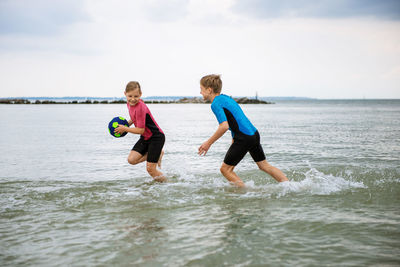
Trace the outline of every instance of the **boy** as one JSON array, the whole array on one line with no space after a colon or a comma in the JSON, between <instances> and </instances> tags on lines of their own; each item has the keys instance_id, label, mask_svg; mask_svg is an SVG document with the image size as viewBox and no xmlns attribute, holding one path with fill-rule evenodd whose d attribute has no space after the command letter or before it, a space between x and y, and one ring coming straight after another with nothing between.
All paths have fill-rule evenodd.
<instances>
[{"instance_id":1,"label":"boy","mask_svg":"<svg viewBox=\"0 0 400 267\"><path fill-rule=\"evenodd\" d=\"M230 97L221 93L222 86L222 82L219 75L208 75L203 77L200 81L201 94L204 99L212 102L211 107L219 123L217 131L206 141L198 148L198 155L205 155L213 143L223 136L228 129L232 131L233 141L226 154L220 170L224 177L238 187L245 187L244 183L233 170L237 164L241 161L248 151L253 159L261 170L267 173L279 182L289 181L284 173L277 168L270 165L266 160L260 141L260 136L257 130L245 115L239 105Z\"/></svg>"},{"instance_id":2,"label":"boy","mask_svg":"<svg viewBox=\"0 0 400 267\"><path fill-rule=\"evenodd\" d=\"M136 127L132 128L120 125L115 129L115 132L120 133L128 132L141 135L139 139L132 149L128 157L128 162L133 165L135 165L144 161L147 161L146 169L150 176L152 176L154 180L165 183L166 179L161 171L157 170L157 165L161 168L161 161L163 154L162 148L165 142L165 135L154 119L146 104L140 99L142 95L140 84L136 80L128 83L125 90L125 94L127 101L127 106L131 120L128 121L130 127L133 123Z\"/></svg>"}]
</instances>

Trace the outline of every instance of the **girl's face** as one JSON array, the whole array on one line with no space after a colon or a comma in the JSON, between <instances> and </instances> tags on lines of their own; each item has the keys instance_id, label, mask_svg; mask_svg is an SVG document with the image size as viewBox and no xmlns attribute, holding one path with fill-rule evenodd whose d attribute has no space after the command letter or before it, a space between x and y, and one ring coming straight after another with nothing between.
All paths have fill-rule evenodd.
<instances>
[{"instance_id":1,"label":"girl's face","mask_svg":"<svg viewBox=\"0 0 400 267\"><path fill-rule=\"evenodd\" d=\"M210 100L210 98L212 90L211 88L206 88L201 85L200 84L200 89L201 89L200 93L203 97L204 100Z\"/></svg>"},{"instance_id":2,"label":"girl's face","mask_svg":"<svg viewBox=\"0 0 400 267\"><path fill-rule=\"evenodd\" d=\"M140 99L142 94L140 93L139 89L135 89L128 92L125 92L125 97L126 95L127 102L130 106L134 106L138 103Z\"/></svg>"}]
</instances>

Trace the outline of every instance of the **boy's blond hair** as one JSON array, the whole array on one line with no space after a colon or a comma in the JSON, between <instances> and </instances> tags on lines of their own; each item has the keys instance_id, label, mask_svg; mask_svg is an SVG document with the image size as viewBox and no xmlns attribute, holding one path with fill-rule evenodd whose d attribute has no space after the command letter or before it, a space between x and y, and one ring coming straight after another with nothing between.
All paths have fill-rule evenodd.
<instances>
[{"instance_id":1,"label":"boy's blond hair","mask_svg":"<svg viewBox=\"0 0 400 267\"><path fill-rule=\"evenodd\" d=\"M203 87L207 88L211 88L215 94L219 94L221 92L222 86L222 81L220 77L220 75L212 74L211 75L207 75L201 78L200 83Z\"/></svg>"},{"instance_id":2,"label":"boy's blond hair","mask_svg":"<svg viewBox=\"0 0 400 267\"><path fill-rule=\"evenodd\" d=\"M139 82L135 81L132 81L130 82L126 85L125 93L138 89L140 94L142 94L141 88Z\"/></svg>"}]
</instances>

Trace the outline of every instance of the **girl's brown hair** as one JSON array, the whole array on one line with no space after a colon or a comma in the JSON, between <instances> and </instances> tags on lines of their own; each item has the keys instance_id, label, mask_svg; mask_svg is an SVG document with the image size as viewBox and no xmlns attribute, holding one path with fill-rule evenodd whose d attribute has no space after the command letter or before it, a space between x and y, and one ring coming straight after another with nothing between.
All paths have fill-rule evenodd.
<instances>
[{"instance_id":1,"label":"girl's brown hair","mask_svg":"<svg viewBox=\"0 0 400 267\"><path fill-rule=\"evenodd\" d=\"M141 88L139 82L135 81L132 81L130 82L126 85L125 93L138 89L140 94L142 94Z\"/></svg>"},{"instance_id":2,"label":"girl's brown hair","mask_svg":"<svg viewBox=\"0 0 400 267\"><path fill-rule=\"evenodd\" d=\"M220 77L220 75L212 74L210 75L208 75L201 78L200 83L203 87L207 88L211 88L215 94L219 94L221 92L222 86L222 81Z\"/></svg>"}]
</instances>

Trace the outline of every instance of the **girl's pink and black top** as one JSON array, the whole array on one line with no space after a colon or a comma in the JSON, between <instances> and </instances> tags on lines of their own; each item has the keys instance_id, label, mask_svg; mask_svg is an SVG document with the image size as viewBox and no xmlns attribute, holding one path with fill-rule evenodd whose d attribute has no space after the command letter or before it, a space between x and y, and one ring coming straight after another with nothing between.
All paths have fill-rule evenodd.
<instances>
[{"instance_id":1,"label":"girl's pink and black top","mask_svg":"<svg viewBox=\"0 0 400 267\"><path fill-rule=\"evenodd\" d=\"M153 136L158 136L156 135L164 134L163 132L156 122L147 106L143 101L144 100L139 100L139 102L134 106L129 105L129 102L127 105L130 117L136 128L144 128L145 130L143 134L140 136L143 136L145 140L149 139Z\"/></svg>"}]
</instances>

